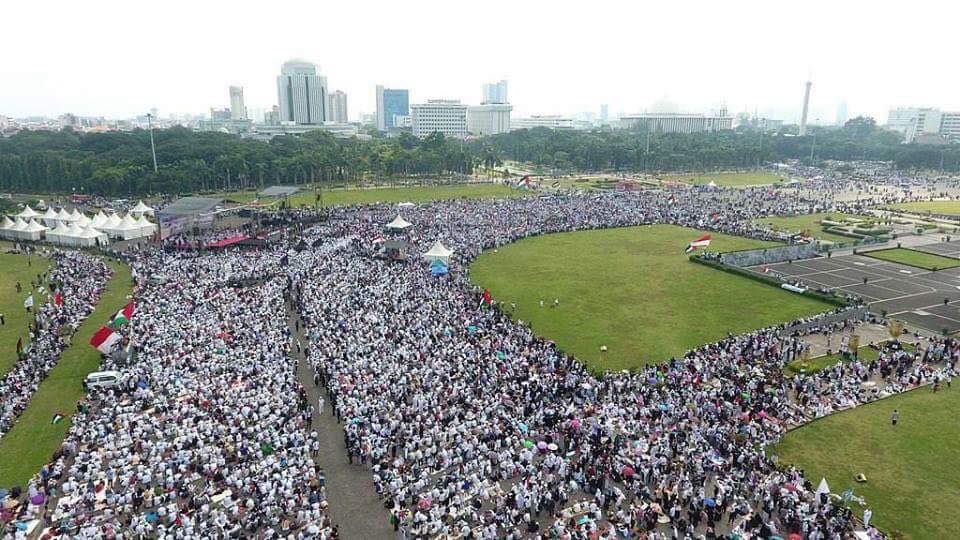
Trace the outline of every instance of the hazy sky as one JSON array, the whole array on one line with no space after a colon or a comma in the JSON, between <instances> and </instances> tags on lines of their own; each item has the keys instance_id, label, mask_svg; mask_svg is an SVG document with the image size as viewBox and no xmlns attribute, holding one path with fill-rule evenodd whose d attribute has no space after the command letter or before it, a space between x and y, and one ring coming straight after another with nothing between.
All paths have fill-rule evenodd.
<instances>
[{"instance_id":1,"label":"hazy sky","mask_svg":"<svg viewBox=\"0 0 960 540\"><path fill-rule=\"evenodd\" d=\"M374 85L411 89L412 102L433 98L458 98L467 103L479 103L482 83L507 78L515 115L598 111L601 103L608 103L611 115L648 109L656 102L674 103L681 111L701 112L726 102L732 112L759 110L790 121L798 117L805 79L813 74L812 118L833 123L840 100L847 100L850 117L865 113L884 121L888 107L920 105L960 110L960 72L957 67L956 23L960 9L954 2L812 1L533 1L529 0L461 2L331 0L258 2L101 0L76 1L3 0L0 63L0 113L13 116L73 114L127 117L158 107L161 117L173 112L201 113L229 105L227 85L243 85L248 108L268 108L276 103L275 78L283 61L297 56L317 63L332 89L347 91L350 117L375 110Z\"/></svg>"}]
</instances>

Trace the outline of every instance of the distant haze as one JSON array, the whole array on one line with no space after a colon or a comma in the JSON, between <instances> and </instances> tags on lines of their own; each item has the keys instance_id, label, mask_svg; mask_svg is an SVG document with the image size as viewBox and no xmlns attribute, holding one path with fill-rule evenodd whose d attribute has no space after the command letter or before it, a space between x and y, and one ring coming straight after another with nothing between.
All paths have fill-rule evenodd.
<instances>
[{"instance_id":1,"label":"distant haze","mask_svg":"<svg viewBox=\"0 0 960 540\"><path fill-rule=\"evenodd\" d=\"M345 90L351 119L375 110L374 85L411 89L411 103L433 98L455 98L479 104L482 83L507 78L515 116L599 112L600 104L608 103L610 115L656 109L699 112L726 106L731 113L750 111L794 122L799 117L804 81L812 74L811 122L833 123L840 101L848 102L848 116L871 115L884 122L888 107L918 105L960 110L960 71L955 70L957 5L951 2L765 1L557 2L525 1L441 2L353 1L332 2L104 1L85 2L10 0L3 3L3 52L0 56L0 114L13 116L73 114L130 117L156 107L163 118L171 113L207 113L210 107L229 107L228 85L243 85L248 109L267 109L276 103L275 78L283 61L300 57L318 64L331 90Z\"/></svg>"}]
</instances>

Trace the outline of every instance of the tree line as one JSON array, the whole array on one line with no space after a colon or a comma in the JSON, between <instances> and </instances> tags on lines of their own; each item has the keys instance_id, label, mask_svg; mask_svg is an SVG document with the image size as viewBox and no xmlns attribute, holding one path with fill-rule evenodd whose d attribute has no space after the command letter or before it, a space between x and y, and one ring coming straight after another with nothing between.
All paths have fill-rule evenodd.
<instances>
[{"instance_id":1,"label":"tree line","mask_svg":"<svg viewBox=\"0 0 960 540\"><path fill-rule=\"evenodd\" d=\"M671 134L652 132L643 128L572 131L527 129L464 142L434 134L421 140L406 132L394 137L340 139L321 131L298 136L279 136L267 142L213 132L195 132L181 127L154 131L159 170L153 171L149 133L143 129L128 132L82 133L67 129L60 131L22 131L7 139L0 138L0 191L29 192L88 192L114 196L252 189L274 184L301 184L319 182L350 182L415 177L434 178L473 173L478 167L495 168L510 159L563 173L607 171L638 172L705 171L753 167L786 159L819 160L872 160L893 161L899 169L960 170L960 146L902 145L900 134L879 128L872 119L860 117L847 122L841 129L814 128L804 138L787 133L766 133L746 127L713 133Z\"/></svg>"}]
</instances>

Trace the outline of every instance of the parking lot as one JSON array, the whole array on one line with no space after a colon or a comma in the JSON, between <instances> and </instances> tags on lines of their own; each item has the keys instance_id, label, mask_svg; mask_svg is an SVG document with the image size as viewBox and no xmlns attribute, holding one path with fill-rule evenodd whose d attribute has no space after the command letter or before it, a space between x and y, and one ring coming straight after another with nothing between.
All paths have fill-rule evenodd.
<instances>
[{"instance_id":1,"label":"parking lot","mask_svg":"<svg viewBox=\"0 0 960 540\"><path fill-rule=\"evenodd\" d=\"M960 267L933 272L918 268L857 255L848 255L830 258L820 258L752 267L755 272L774 272L791 281L797 281L813 288L829 288L856 294L863 298L874 313L887 315L938 333L943 332L952 333L960 331ZM941 255L956 257L960 254L960 242L945 242L911 248Z\"/></svg>"}]
</instances>

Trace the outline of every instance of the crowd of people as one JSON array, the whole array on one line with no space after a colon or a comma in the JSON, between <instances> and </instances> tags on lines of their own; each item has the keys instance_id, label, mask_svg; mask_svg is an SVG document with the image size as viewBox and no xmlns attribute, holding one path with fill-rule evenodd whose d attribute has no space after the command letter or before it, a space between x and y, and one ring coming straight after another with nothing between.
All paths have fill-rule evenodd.
<instances>
[{"instance_id":1,"label":"crowd of people","mask_svg":"<svg viewBox=\"0 0 960 540\"><path fill-rule=\"evenodd\" d=\"M951 381L960 343L942 339L919 354L885 351L873 365L855 362L786 380L782 368L805 351L802 337L778 327L730 337L660 364L594 377L575 359L494 307L477 308L483 295L470 282L467 264L481 252L529 236L562 231L666 223L766 239L779 237L753 222L757 217L828 210L820 199L777 190L686 190L575 195L484 201L446 201L402 209L412 227L393 237L410 247L407 262L380 259L383 226L398 213L394 205L340 208L310 228L299 228L287 244L246 251L194 252L144 246L126 254L136 280L137 313L123 330L130 354L105 356L102 367L124 372L120 386L92 390L78 407L63 447L26 487L31 501L18 517L36 516L49 533L61 531L80 537L196 537L337 538L339 533L328 512L324 473L314 460L319 436L310 422L314 408L297 378L287 323L288 306L300 313L309 337L306 356L344 433L344 459L367 466L385 507L383 514L403 538L764 538L795 535L816 540L848 539L858 526L851 511L828 495L819 494L801 470L776 464L764 451L795 424L931 381ZM418 255L437 239L455 250L448 275L435 278Z\"/></svg>"},{"instance_id":2,"label":"crowd of people","mask_svg":"<svg viewBox=\"0 0 960 540\"><path fill-rule=\"evenodd\" d=\"M94 310L111 272L101 258L79 252L58 250L49 254L51 269L41 271L27 284L17 284L22 290L24 286L32 305L25 308L30 315L28 325L24 330L29 339L21 339L16 361L0 379L0 439L5 435L30 402L40 383L57 363L61 355L80 323Z\"/></svg>"}]
</instances>

